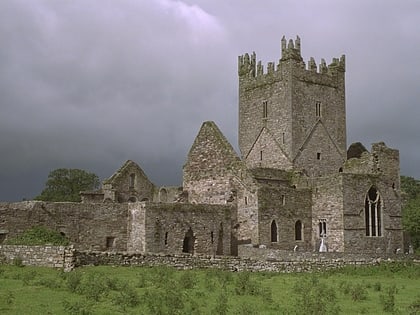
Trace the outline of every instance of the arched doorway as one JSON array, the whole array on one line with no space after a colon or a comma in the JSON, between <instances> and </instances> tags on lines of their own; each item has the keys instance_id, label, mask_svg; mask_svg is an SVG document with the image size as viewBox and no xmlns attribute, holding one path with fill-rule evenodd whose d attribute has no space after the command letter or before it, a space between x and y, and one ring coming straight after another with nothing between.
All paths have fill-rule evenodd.
<instances>
[{"instance_id":1,"label":"arched doorway","mask_svg":"<svg viewBox=\"0 0 420 315\"><path fill-rule=\"evenodd\" d=\"M274 219L271 224L271 242L278 242L278 240L277 225L275 221Z\"/></svg>"},{"instance_id":2,"label":"arched doorway","mask_svg":"<svg viewBox=\"0 0 420 315\"><path fill-rule=\"evenodd\" d=\"M192 229L191 230L191 226L187 232L186 233L183 242L183 248L182 252L187 253L191 253L191 255L194 251L194 247L195 239Z\"/></svg>"}]
</instances>

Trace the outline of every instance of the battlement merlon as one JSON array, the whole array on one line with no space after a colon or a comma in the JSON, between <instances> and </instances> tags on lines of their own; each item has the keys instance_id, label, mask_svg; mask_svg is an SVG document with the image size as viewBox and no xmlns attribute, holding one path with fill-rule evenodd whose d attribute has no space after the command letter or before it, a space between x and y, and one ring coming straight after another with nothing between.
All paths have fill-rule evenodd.
<instances>
[{"instance_id":1,"label":"battlement merlon","mask_svg":"<svg viewBox=\"0 0 420 315\"><path fill-rule=\"evenodd\" d=\"M250 56L248 53L238 57L238 72L239 76L257 77L261 77L267 74L271 74L280 69L282 62L285 62L289 60L293 60L297 61L298 67L314 73L334 75L339 72L345 72L345 55L343 55L339 58L333 58L331 63L327 66L326 61L322 58L318 67L313 57L310 58L307 69L301 55L301 42L299 36L297 36L294 42L291 38L288 43L284 35L281 42L281 58L276 68L274 67L274 63L270 62L267 67L267 73L264 73L264 68L260 61L256 62L256 55L254 51Z\"/></svg>"}]
</instances>

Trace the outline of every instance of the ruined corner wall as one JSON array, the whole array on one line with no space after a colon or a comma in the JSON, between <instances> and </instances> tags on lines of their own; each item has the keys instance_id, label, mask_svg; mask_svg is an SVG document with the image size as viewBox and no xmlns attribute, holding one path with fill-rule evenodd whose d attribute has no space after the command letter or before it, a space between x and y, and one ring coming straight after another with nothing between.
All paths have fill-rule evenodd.
<instances>
[{"instance_id":1,"label":"ruined corner wall","mask_svg":"<svg viewBox=\"0 0 420 315\"><path fill-rule=\"evenodd\" d=\"M345 210L344 211L344 226L345 252L371 252L390 253L395 252L397 248L403 248L403 236L401 218L400 192L392 187L392 181L388 181L381 176L377 175L357 174L344 174L343 178ZM378 237L366 236L365 207L366 194L373 185L378 191L381 198L381 207L382 235Z\"/></svg>"},{"instance_id":2,"label":"ruined corner wall","mask_svg":"<svg viewBox=\"0 0 420 315\"><path fill-rule=\"evenodd\" d=\"M401 218L401 200L399 162L399 151L388 147L382 142L372 144L371 152L365 152L361 154L360 158L352 158L346 161L343 168L344 205L345 203L344 216L345 250L349 252L367 251L371 251L390 253L403 248L403 236ZM381 236L366 236L365 205L367 193L371 187L376 189L380 197Z\"/></svg>"},{"instance_id":3,"label":"ruined corner wall","mask_svg":"<svg viewBox=\"0 0 420 315\"><path fill-rule=\"evenodd\" d=\"M86 250L90 249L99 250L126 250L127 236L127 204L107 203L82 203L58 202L24 201L26 202L8 203L0 203L0 229L7 234L5 238L10 238L18 235L30 228L36 226L44 226L50 229L58 231L66 235L70 241L77 249Z\"/></svg>"},{"instance_id":4,"label":"ruined corner wall","mask_svg":"<svg viewBox=\"0 0 420 315\"><path fill-rule=\"evenodd\" d=\"M134 203L129 205L129 236L127 249L131 252L174 253L182 253L185 245L184 241L187 236L190 229L193 237L193 248L189 253L195 253L213 255L230 255L232 251L231 246L231 217L234 207L226 205L193 204L171 203Z\"/></svg>"}]
</instances>

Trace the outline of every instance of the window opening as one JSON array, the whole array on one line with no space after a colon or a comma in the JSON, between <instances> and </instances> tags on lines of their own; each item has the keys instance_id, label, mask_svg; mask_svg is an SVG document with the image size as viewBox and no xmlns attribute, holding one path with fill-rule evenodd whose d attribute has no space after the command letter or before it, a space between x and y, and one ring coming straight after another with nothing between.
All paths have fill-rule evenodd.
<instances>
[{"instance_id":1,"label":"window opening","mask_svg":"<svg viewBox=\"0 0 420 315\"><path fill-rule=\"evenodd\" d=\"M114 248L115 244L115 237L106 237L106 247L107 249L111 249Z\"/></svg>"},{"instance_id":2,"label":"window opening","mask_svg":"<svg viewBox=\"0 0 420 315\"><path fill-rule=\"evenodd\" d=\"M321 158L321 154L319 151L317 154L317 160L320 160Z\"/></svg>"},{"instance_id":3,"label":"window opening","mask_svg":"<svg viewBox=\"0 0 420 315\"><path fill-rule=\"evenodd\" d=\"M282 144L285 144L285 134L283 131L282 136Z\"/></svg>"},{"instance_id":4,"label":"window opening","mask_svg":"<svg viewBox=\"0 0 420 315\"><path fill-rule=\"evenodd\" d=\"M326 237L327 233L326 223L326 219L320 219L319 222L319 237L324 238L322 237Z\"/></svg>"},{"instance_id":5,"label":"window opening","mask_svg":"<svg viewBox=\"0 0 420 315\"><path fill-rule=\"evenodd\" d=\"M274 219L271 224L271 242L278 242L278 238L277 225Z\"/></svg>"},{"instance_id":6,"label":"window opening","mask_svg":"<svg viewBox=\"0 0 420 315\"><path fill-rule=\"evenodd\" d=\"M268 116L268 101L263 101L263 117L265 120Z\"/></svg>"},{"instance_id":7,"label":"window opening","mask_svg":"<svg viewBox=\"0 0 420 315\"><path fill-rule=\"evenodd\" d=\"M211 242L213 245L214 241L214 233L215 232L211 231Z\"/></svg>"},{"instance_id":8,"label":"window opening","mask_svg":"<svg viewBox=\"0 0 420 315\"><path fill-rule=\"evenodd\" d=\"M371 187L366 195L365 202L365 216L366 236L382 236L382 228L381 199L379 193L375 187Z\"/></svg>"},{"instance_id":9,"label":"window opening","mask_svg":"<svg viewBox=\"0 0 420 315\"><path fill-rule=\"evenodd\" d=\"M245 205L248 205L248 198L246 195L244 198Z\"/></svg>"},{"instance_id":10,"label":"window opening","mask_svg":"<svg viewBox=\"0 0 420 315\"><path fill-rule=\"evenodd\" d=\"M295 227L295 240L300 241L302 240L302 223L299 219L297 222L296 220Z\"/></svg>"},{"instance_id":11,"label":"window opening","mask_svg":"<svg viewBox=\"0 0 420 315\"><path fill-rule=\"evenodd\" d=\"M135 174L133 173L131 174L130 175L129 183L129 187L130 189L134 188L135 184Z\"/></svg>"},{"instance_id":12,"label":"window opening","mask_svg":"<svg viewBox=\"0 0 420 315\"><path fill-rule=\"evenodd\" d=\"M263 151L260 151L260 161L264 160L263 159Z\"/></svg>"},{"instance_id":13,"label":"window opening","mask_svg":"<svg viewBox=\"0 0 420 315\"><path fill-rule=\"evenodd\" d=\"M166 232L165 235L164 244L167 245L168 245L168 232Z\"/></svg>"},{"instance_id":14,"label":"window opening","mask_svg":"<svg viewBox=\"0 0 420 315\"><path fill-rule=\"evenodd\" d=\"M317 102L315 103L316 111L316 117L321 117L321 102Z\"/></svg>"}]
</instances>

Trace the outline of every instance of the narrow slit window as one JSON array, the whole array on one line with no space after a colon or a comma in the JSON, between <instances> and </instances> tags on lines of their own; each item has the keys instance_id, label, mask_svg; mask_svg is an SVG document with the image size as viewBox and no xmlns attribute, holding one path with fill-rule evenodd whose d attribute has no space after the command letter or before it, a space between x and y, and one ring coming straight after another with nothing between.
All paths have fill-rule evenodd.
<instances>
[{"instance_id":1,"label":"narrow slit window","mask_svg":"<svg viewBox=\"0 0 420 315\"><path fill-rule=\"evenodd\" d=\"M321 102L317 102L315 103L316 111L316 117L321 117Z\"/></svg>"},{"instance_id":2,"label":"narrow slit window","mask_svg":"<svg viewBox=\"0 0 420 315\"><path fill-rule=\"evenodd\" d=\"M319 151L317 154L317 160L320 160L321 158L321 154Z\"/></svg>"},{"instance_id":3,"label":"narrow slit window","mask_svg":"<svg viewBox=\"0 0 420 315\"><path fill-rule=\"evenodd\" d=\"M263 159L263 151L260 151L260 161L264 160Z\"/></svg>"},{"instance_id":4,"label":"narrow slit window","mask_svg":"<svg viewBox=\"0 0 420 315\"><path fill-rule=\"evenodd\" d=\"M263 101L263 117L265 120L268 116L268 101Z\"/></svg>"}]
</instances>

